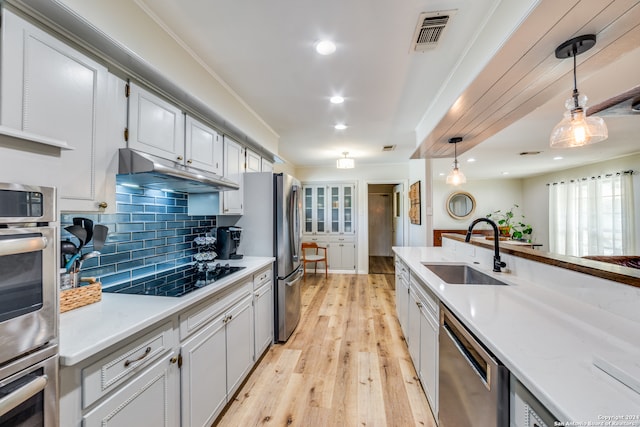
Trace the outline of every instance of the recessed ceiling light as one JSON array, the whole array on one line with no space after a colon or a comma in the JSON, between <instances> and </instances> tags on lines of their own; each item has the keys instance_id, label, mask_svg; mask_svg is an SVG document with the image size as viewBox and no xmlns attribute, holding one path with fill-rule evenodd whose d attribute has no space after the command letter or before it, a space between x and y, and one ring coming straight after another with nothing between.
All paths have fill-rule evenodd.
<instances>
[{"instance_id":1,"label":"recessed ceiling light","mask_svg":"<svg viewBox=\"0 0 640 427\"><path fill-rule=\"evenodd\" d=\"M337 130L344 130L348 127L344 124L340 123L338 124L337 124L333 127Z\"/></svg>"},{"instance_id":2,"label":"recessed ceiling light","mask_svg":"<svg viewBox=\"0 0 640 427\"><path fill-rule=\"evenodd\" d=\"M336 50L336 45L332 42L328 40L322 40L317 43L315 47L317 52L318 53L322 55L329 55L335 52Z\"/></svg>"},{"instance_id":3,"label":"recessed ceiling light","mask_svg":"<svg viewBox=\"0 0 640 427\"><path fill-rule=\"evenodd\" d=\"M564 158L561 156L557 156L552 159L554 160L561 160Z\"/></svg>"},{"instance_id":4,"label":"recessed ceiling light","mask_svg":"<svg viewBox=\"0 0 640 427\"><path fill-rule=\"evenodd\" d=\"M470 158L466 161L469 162L474 162L477 160L474 158Z\"/></svg>"},{"instance_id":5,"label":"recessed ceiling light","mask_svg":"<svg viewBox=\"0 0 640 427\"><path fill-rule=\"evenodd\" d=\"M500 173L503 175L509 175L509 172L508 171L504 171Z\"/></svg>"},{"instance_id":6,"label":"recessed ceiling light","mask_svg":"<svg viewBox=\"0 0 640 427\"><path fill-rule=\"evenodd\" d=\"M344 98L341 96L333 96L330 98L330 102L334 104L340 104L344 102Z\"/></svg>"},{"instance_id":7,"label":"recessed ceiling light","mask_svg":"<svg viewBox=\"0 0 640 427\"><path fill-rule=\"evenodd\" d=\"M445 174L446 173L443 172L439 173L439 176L445 176Z\"/></svg>"}]
</instances>

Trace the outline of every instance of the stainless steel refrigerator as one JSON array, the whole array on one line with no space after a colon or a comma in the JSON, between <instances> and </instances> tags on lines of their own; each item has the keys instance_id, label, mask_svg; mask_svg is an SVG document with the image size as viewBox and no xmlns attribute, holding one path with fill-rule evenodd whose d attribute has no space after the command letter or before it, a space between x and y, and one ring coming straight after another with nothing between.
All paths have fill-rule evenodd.
<instances>
[{"instance_id":1,"label":"stainless steel refrigerator","mask_svg":"<svg viewBox=\"0 0 640 427\"><path fill-rule=\"evenodd\" d=\"M262 173L245 173L243 186L244 196L243 216L236 222L243 230L240 245L237 252L249 256L276 256L274 271L274 321L275 341L285 342L299 323L301 305L300 288L303 275L301 263L302 217L302 190L300 182L288 174Z\"/></svg>"}]
</instances>

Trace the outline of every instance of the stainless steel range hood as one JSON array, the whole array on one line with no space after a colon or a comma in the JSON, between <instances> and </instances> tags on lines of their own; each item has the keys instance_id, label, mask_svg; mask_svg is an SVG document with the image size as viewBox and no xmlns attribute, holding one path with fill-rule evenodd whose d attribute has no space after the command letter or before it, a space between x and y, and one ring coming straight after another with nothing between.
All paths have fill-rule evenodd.
<instances>
[{"instance_id":1,"label":"stainless steel range hood","mask_svg":"<svg viewBox=\"0 0 640 427\"><path fill-rule=\"evenodd\" d=\"M132 149L123 148L119 150L119 181L137 185L147 188L160 189L169 189L173 191L188 193L206 193L239 189L239 185L221 176L195 168L182 165L178 163Z\"/></svg>"}]
</instances>

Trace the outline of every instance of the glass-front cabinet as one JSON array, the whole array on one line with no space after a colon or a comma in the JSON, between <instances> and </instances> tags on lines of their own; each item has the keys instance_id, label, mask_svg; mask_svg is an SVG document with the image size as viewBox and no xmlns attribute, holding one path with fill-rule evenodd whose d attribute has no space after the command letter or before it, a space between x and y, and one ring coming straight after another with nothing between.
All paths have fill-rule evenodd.
<instances>
[{"instance_id":1,"label":"glass-front cabinet","mask_svg":"<svg viewBox=\"0 0 640 427\"><path fill-rule=\"evenodd\" d=\"M304 230L305 234L317 234L321 233L340 234L355 234L355 229L354 194L355 186L352 184L334 184L328 185L304 184Z\"/></svg>"},{"instance_id":2,"label":"glass-front cabinet","mask_svg":"<svg viewBox=\"0 0 640 427\"><path fill-rule=\"evenodd\" d=\"M307 234L327 233L326 216L326 204L325 200L326 194L326 190L325 186L304 186L304 233Z\"/></svg>"},{"instance_id":3,"label":"glass-front cabinet","mask_svg":"<svg viewBox=\"0 0 640 427\"><path fill-rule=\"evenodd\" d=\"M314 242L328 249L329 268L335 271L356 269L355 217L355 185L351 183L332 183L328 184L316 183L307 183L303 185L304 201L304 241Z\"/></svg>"}]
</instances>

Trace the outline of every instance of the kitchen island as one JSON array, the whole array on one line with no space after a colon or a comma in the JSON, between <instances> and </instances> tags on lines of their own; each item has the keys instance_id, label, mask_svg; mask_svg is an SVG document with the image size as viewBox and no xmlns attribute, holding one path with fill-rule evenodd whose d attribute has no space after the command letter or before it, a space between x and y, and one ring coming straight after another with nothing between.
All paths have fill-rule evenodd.
<instances>
[{"instance_id":1,"label":"kitchen island","mask_svg":"<svg viewBox=\"0 0 640 427\"><path fill-rule=\"evenodd\" d=\"M60 330L61 426L98 426L109 421L117 425L156 425L160 426L193 425L209 425L221 411L273 339L273 257L246 257L240 260L229 260L230 265L246 267L209 285L181 297L172 297L105 293L99 302L60 315Z\"/></svg>"},{"instance_id":2,"label":"kitchen island","mask_svg":"<svg viewBox=\"0 0 640 427\"><path fill-rule=\"evenodd\" d=\"M410 270L510 371L554 416L561 423L576 425L602 425L613 417L628 423L618 425L640 425L640 394L631 388L640 384L640 313L640 289L551 265L504 253L501 258L508 265L504 273L491 272L493 250L445 237L442 248L395 247L394 251ZM422 264L426 263L464 263L504 282L507 286L447 284ZM594 362L618 369L615 378L596 366Z\"/></svg>"}]
</instances>

